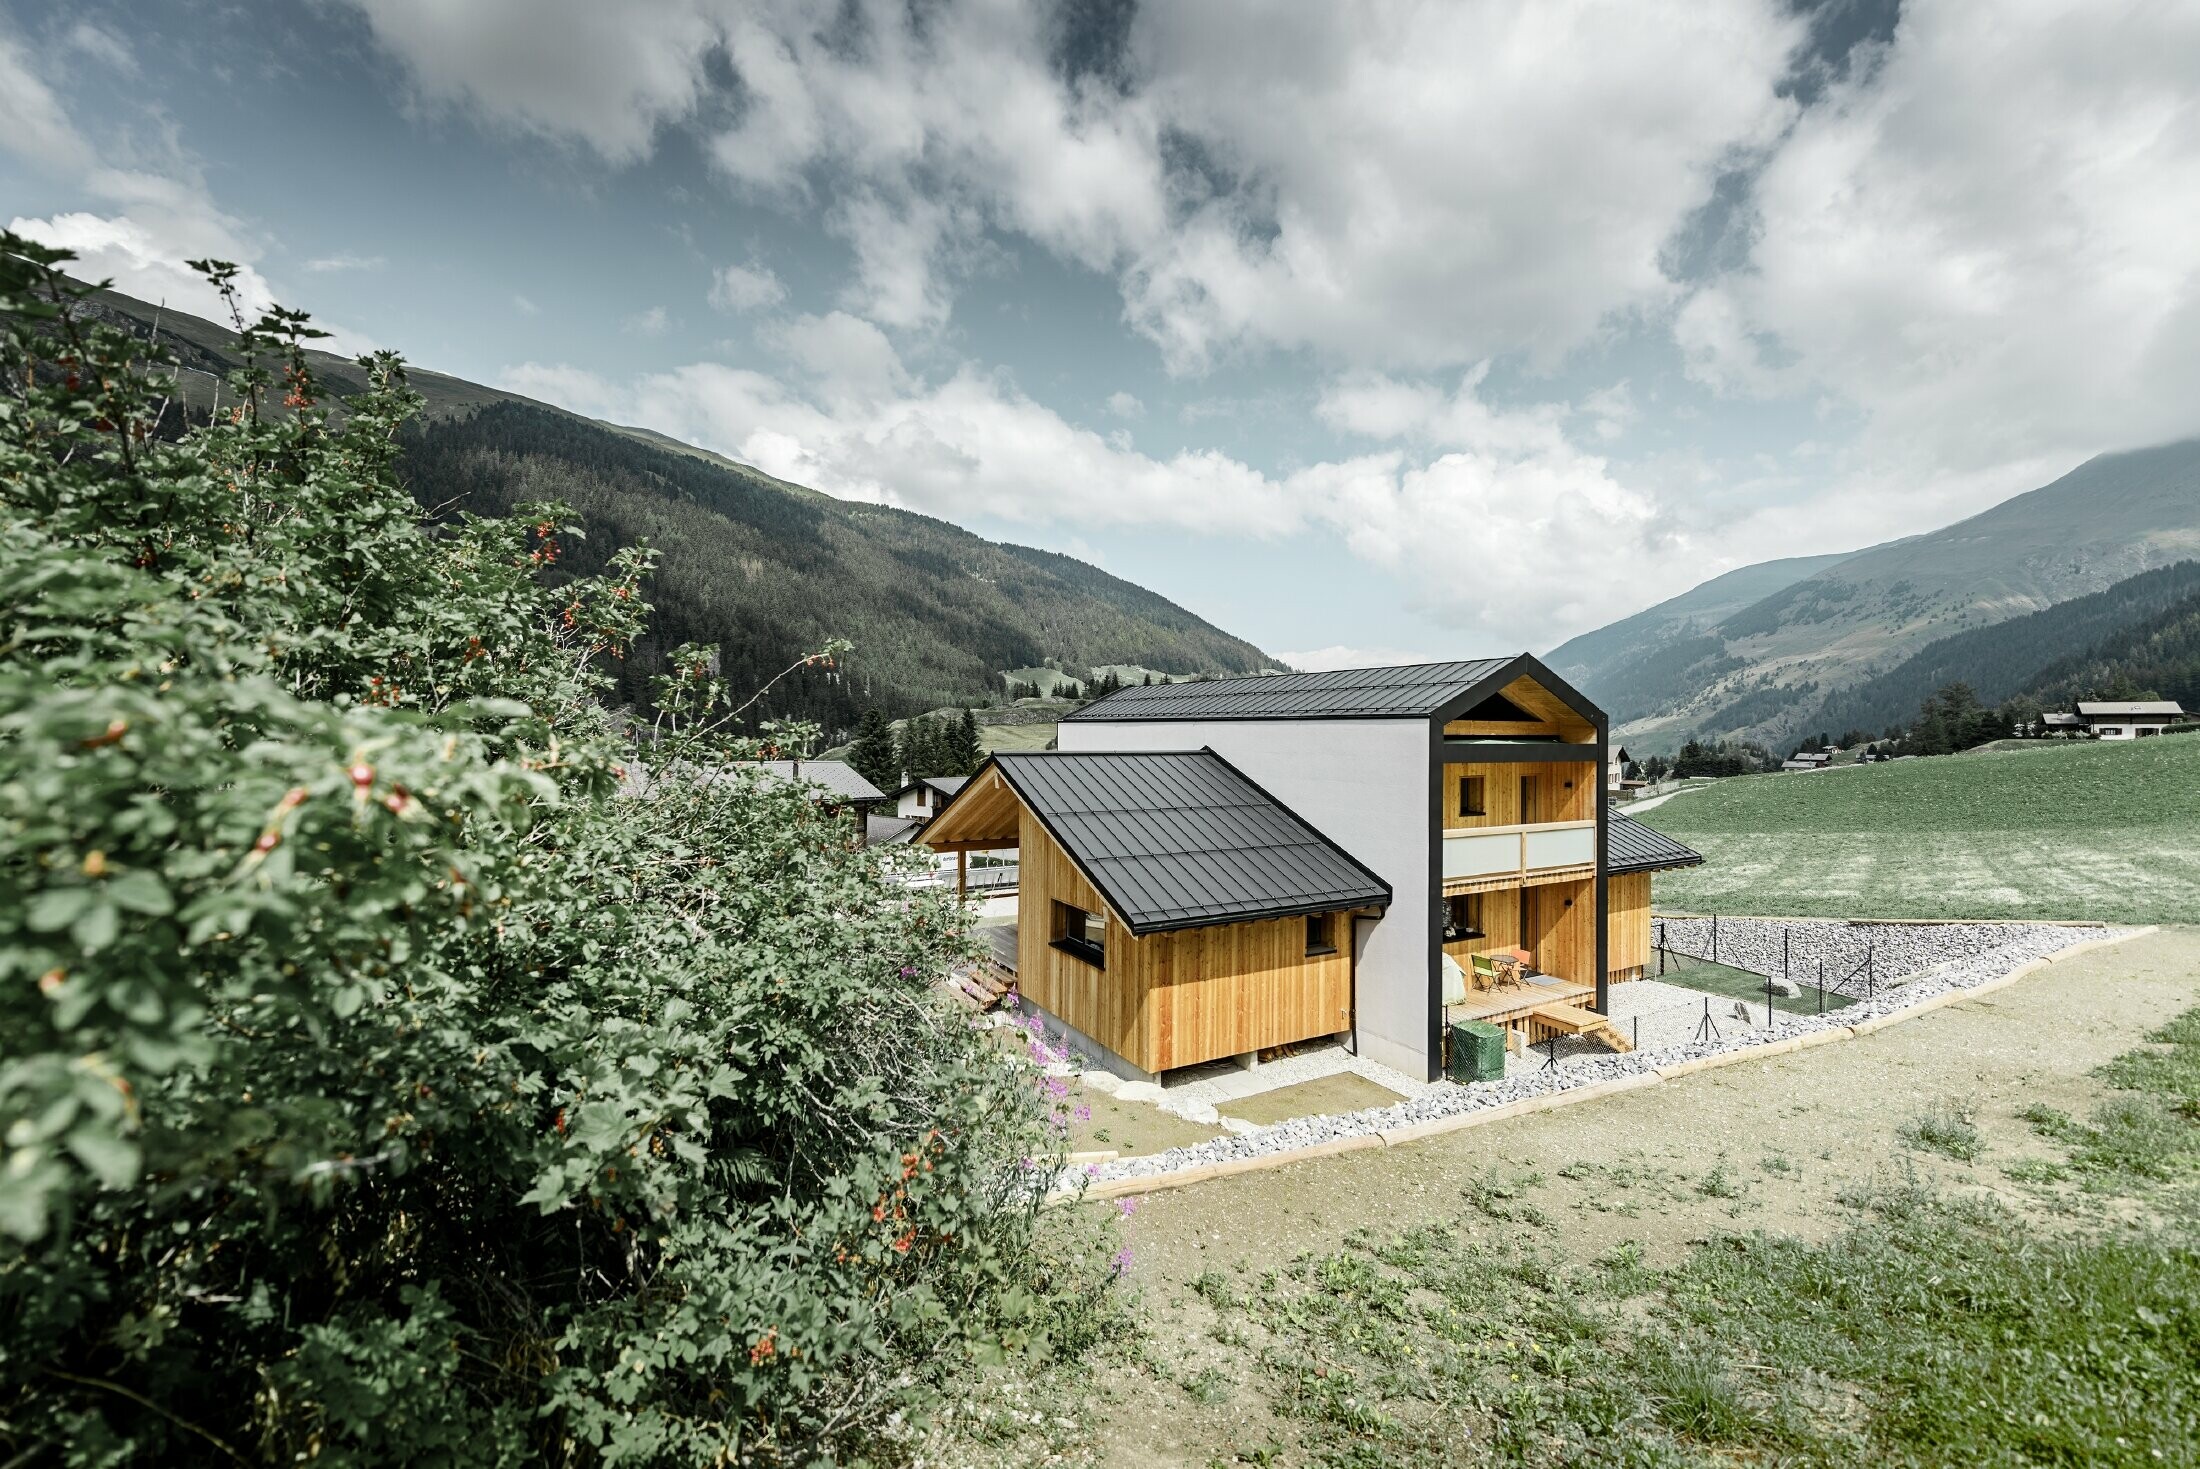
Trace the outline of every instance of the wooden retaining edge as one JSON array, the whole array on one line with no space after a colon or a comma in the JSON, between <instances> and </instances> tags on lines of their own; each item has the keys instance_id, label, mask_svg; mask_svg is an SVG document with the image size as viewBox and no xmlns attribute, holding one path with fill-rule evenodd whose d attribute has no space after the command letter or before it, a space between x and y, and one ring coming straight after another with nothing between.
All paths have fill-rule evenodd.
<instances>
[{"instance_id":1,"label":"wooden retaining edge","mask_svg":"<svg viewBox=\"0 0 2200 1469\"><path fill-rule=\"evenodd\" d=\"M1394 1146L1553 1108L1615 1095L1720 1066L1775 1057L1857 1037L2012 984L2042 968L2090 950L2155 934L2159 926L2145 925L2122 934L2074 945L2030 962L2009 973L1967 988L1945 992L1912 1006L1848 1026L1835 1026L1757 1046L1738 1048L1600 1082L1376 1132L1329 1139L1305 1147L1158 1174L1094 1182L1080 1189L1055 1195L1052 1202L1094 1201L1150 1193L1375 1147Z\"/></svg>"}]
</instances>

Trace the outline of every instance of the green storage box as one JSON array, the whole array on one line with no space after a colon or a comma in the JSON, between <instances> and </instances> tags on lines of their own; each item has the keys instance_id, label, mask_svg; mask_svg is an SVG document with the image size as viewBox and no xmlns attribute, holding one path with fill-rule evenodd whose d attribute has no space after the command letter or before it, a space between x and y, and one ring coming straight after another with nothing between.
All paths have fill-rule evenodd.
<instances>
[{"instance_id":1,"label":"green storage box","mask_svg":"<svg viewBox=\"0 0 2200 1469\"><path fill-rule=\"evenodd\" d=\"M1477 1020L1452 1023L1449 1028L1449 1075L1453 1081L1462 1083L1500 1079L1504 1074L1507 1048L1505 1030Z\"/></svg>"}]
</instances>

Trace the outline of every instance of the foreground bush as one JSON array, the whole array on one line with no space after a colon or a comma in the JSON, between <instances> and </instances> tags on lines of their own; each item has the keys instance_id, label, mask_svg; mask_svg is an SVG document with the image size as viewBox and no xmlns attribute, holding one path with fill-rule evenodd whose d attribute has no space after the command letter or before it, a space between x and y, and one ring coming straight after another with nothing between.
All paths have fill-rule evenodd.
<instances>
[{"instance_id":1,"label":"foreground bush","mask_svg":"<svg viewBox=\"0 0 2200 1469\"><path fill-rule=\"evenodd\" d=\"M8 1462L693 1463L899 1456L898 1424L957 1366L1072 1340L1107 1286L1090 1253L1048 1236L1035 1202L1060 1157L1027 1079L927 992L964 940L950 900L906 895L795 787L727 770L757 746L737 738L707 657L683 649L643 742L601 706L602 668L643 627L646 554L623 552L600 579L559 578L560 509L423 531L392 469L392 434L416 405L394 357L372 359L372 389L328 411L306 366L304 318L275 312L244 333L258 359L188 431L147 346L89 323L56 253L0 237L0 500L0 1458Z\"/></svg>"}]
</instances>

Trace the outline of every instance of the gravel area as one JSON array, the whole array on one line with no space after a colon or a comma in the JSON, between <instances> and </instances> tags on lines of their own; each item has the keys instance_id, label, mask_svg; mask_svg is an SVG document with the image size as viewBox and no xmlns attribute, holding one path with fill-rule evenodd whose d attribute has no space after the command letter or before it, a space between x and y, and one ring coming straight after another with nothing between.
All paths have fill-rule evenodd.
<instances>
[{"instance_id":1,"label":"gravel area","mask_svg":"<svg viewBox=\"0 0 2200 1469\"><path fill-rule=\"evenodd\" d=\"M1721 1033L1716 1040L1696 1041L1693 1021L1685 1037L1652 1033L1646 1015L1642 1050L1627 1054L1586 1050L1550 1069L1538 1069L1540 1061L1500 1080L1470 1085L1439 1083L1396 1105L1347 1114L1304 1117L1149 1156L1089 1166L1083 1172L1094 1180L1149 1177L1197 1166L1287 1151L1326 1141L1441 1118L1622 1077L1703 1056L1757 1046L1910 1008L1945 991L1968 989L2077 944L2125 935L2133 930L2097 925L2002 923L1848 923L1825 920L1720 919L1719 961L1743 965L1750 955L1778 957L1784 930L1799 967L1806 942L1814 972L1818 956L1827 955L1830 976L1836 960L1872 955L1875 995L1828 1017L1779 1015L1772 1026L1745 1024L1711 1006ZM1613 989L1614 1012L1631 989L1659 1014L1683 1014L1692 996L1700 1020L1700 995L1648 980ZM1666 918L1668 943L1689 953L1690 924L1703 923L1708 958L1708 920Z\"/></svg>"}]
</instances>

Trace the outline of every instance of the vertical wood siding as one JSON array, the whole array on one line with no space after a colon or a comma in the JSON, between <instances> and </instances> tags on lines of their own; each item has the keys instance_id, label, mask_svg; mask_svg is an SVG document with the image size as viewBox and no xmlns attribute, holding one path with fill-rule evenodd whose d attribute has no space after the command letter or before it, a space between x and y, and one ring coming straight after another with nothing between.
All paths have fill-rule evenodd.
<instances>
[{"instance_id":1,"label":"vertical wood siding","mask_svg":"<svg viewBox=\"0 0 2200 1469\"><path fill-rule=\"evenodd\" d=\"M1623 971L1640 970L1651 963L1651 873L1626 873L1609 877L1609 914L1608 967L1615 975Z\"/></svg>"},{"instance_id":2,"label":"vertical wood siding","mask_svg":"<svg viewBox=\"0 0 2200 1469\"><path fill-rule=\"evenodd\" d=\"M1020 992L1055 1016L1149 1073L1328 1035L1350 1027L1352 996L1351 921L1348 914L1331 916L1336 954L1309 957L1305 952L1306 919L1298 917L1219 925L1134 937L1028 810L1021 823L1018 972ZM1097 967L1051 946L1052 905L1056 900L1108 916L1105 968Z\"/></svg>"},{"instance_id":3,"label":"vertical wood siding","mask_svg":"<svg viewBox=\"0 0 2200 1469\"><path fill-rule=\"evenodd\" d=\"M1530 775L1539 780L1539 822L1594 821L1597 769L1594 762L1482 762L1445 764L1442 796L1443 824L1448 831L1523 824L1519 782ZM1459 815L1461 779L1475 775L1484 779L1484 816Z\"/></svg>"}]
</instances>

